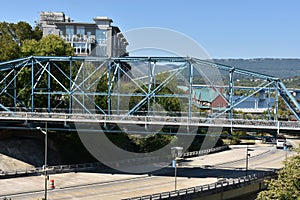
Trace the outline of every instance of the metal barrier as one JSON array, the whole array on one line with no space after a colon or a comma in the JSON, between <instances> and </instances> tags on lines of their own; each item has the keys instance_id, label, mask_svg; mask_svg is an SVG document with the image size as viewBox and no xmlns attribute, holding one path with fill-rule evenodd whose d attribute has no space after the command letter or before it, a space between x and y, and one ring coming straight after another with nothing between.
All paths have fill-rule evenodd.
<instances>
[{"instance_id":1,"label":"metal barrier","mask_svg":"<svg viewBox=\"0 0 300 200\"><path fill-rule=\"evenodd\" d=\"M236 186L238 189L238 187L242 187L251 183L255 181L262 181L268 179L273 178L277 176L277 172L275 171L270 171L268 172L264 172L256 174L253 174L233 179L228 179L217 182L210 184L203 185L172 191L154 194L137 197L130 198L124 199L122 200L149 200L168 199L187 195L193 195L198 194L209 191L218 190L225 190L226 188Z\"/></svg>"},{"instance_id":2,"label":"metal barrier","mask_svg":"<svg viewBox=\"0 0 300 200\"><path fill-rule=\"evenodd\" d=\"M47 173L50 174L60 173L71 172L96 168L104 165L100 162L96 162L92 163L76 164L65 165L51 166L47 166ZM157 157L154 156L152 157L134 158L130 159L114 161L111 161L110 165L112 166L115 164L121 164L125 165L140 164L152 163L156 161L165 161L170 159L170 155L165 155L167 156ZM22 176L36 175L40 175L44 173L46 171L41 167L37 167L37 168L9 171L1 171L0 169L0 179L3 178L8 178ZM183 153L183 158L187 157L200 156L229 149L229 147L227 146L222 146L220 147L216 147L214 148L197 151Z\"/></svg>"},{"instance_id":3,"label":"metal barrier","mask_svg":"<svg viewBox=\"0 0 300 200\"><path fill-rule=\"evenodd\" d=\"M101 166L99 165L103 165L99 162L94 162L96 163L75 164L67 165L52 166L48 166L46 169L48 174L52 174L70 172L75 172L81 170L85 170L95 168ZM42 167L36 167L38 168L26 169L22 170L6 171L0 171L0 179L3 178L10 178L24 176L36 175L40 175L45 173L45 169Z\"/></svg>"},{"instance_id":4,"label":"metal barrier","mask_svg":"<svg viewBox=\"0 0 300 200\"><path fill-rule=\"evenodd\" d=\"M221 151L230 149L229 148L229 146L225 145L227 146L222 146L209 149L199 150L200 151L187 152L183 154L184 159L185 158L188 157L201 156L206 155L211 153L215 153Z\"/></svg>"}]
</instances>

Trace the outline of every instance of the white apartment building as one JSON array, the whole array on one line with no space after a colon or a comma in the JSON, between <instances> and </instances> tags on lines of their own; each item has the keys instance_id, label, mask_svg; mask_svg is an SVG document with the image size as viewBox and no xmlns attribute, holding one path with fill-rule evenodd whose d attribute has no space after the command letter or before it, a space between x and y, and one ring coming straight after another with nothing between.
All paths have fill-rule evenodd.
<instances>
[{"instance_id":1,"label":"white apartment building","mask_svg":"<svg viewBox=\"0 0 300 200\"><path fill-rule=\"evenodd\" d=\"M124 56L128 54L126 50L128 43L126 39L117 26L111 26L113 20L107 17L98 17L94 18L92 23L80 22L74 22L62 12L40 12L40 21L43 32L43 36L50 34L58 35L71 45L74 49L75 54L79 56L87 56L110 57L117 57Z\"/></svg>"}]
</instances>

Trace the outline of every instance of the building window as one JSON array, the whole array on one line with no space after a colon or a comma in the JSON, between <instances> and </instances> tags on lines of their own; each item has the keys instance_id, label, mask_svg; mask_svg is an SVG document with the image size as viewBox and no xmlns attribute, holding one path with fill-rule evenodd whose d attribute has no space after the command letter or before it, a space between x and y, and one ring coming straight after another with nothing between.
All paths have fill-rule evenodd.
<instances>
[{"instance_id":1,"label":"building window","mask_svg":"<svg viewBox=\"0 0 300 200\"><path fill-rule=\"evenodd\" d=\"M67 25L66 28L66 36L73 36L74 34L74 26Z\"/></svg>"},{"instance_id":2,"label":"building window","mask_svg":"<svg viewBox=\"0 0 300 200\"><path fill-rule=\"evenodd\" d=\"M96 30L96 38L97 44L106 44L107 42L107 31L105 30Z\"/></svg>"},{"instance_id":3,"label":"building window","mask_svg":"<svg viewBox=\"0 0 300 200\"><path fill-rule=\"evenodd\" d=\"M77 26L77 30L76 34L82 36L86 35L85 34L85 27L83 26Z\"/></svg>"},{"instance_id":4,"label":"building window","mask_svg":"<svg viewBox=\"0 0 300 200\"><path fill-rule=\"evenodd\" d=\"M76 54L88 54L89 52L88 46L87 43L74 43L73 45L75 53Z\"/></svg>"},{"instance_id":5,"label":"building window","mask_svg":"<svg viewBox=\"0 0 300 200\"><path fill-rule=\"evenodd\" d=\"M98 30L100 29L96 30L96 56L105 57L107 56L107 31L105 30Z\"/></svg>"}]
</instances>

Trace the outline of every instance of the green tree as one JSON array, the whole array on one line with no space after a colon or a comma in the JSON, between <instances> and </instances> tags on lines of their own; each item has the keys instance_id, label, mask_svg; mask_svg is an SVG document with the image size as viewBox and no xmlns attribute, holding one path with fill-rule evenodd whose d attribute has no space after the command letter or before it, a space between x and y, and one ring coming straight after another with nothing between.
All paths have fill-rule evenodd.
<instances>
[{"instance_id":1,"label":"green tree","mask_svg":"<svg viewBox=\"0 0 300 200\"><path fill-rule=\"evenodd\" d=\"M44 37L38 41L34 39L25 40L21 48L21 53L23 57L32 56L30 55L41 56L73 56L73 49L70 44L65 42L58 36L53 35L49 35ZM31 89L29 84L31 80L30 73L31 75L31 68L26 68L20 73L18 83L22 89L21 85L29 85L25 88L19 93L19 98L26 102L29 107L30 103L28 95ZM56 66L51 69L51 74L60 82L68 88L69 86L69 82L61 72L62 70L65 74L69 74L69 67L70 67L68 63L57 63ZM47 95L40 95L35 97L35 107L47 107ZM66 104L61 102L63 98L67 103L67 98L62 97L62 95L51 96L52 100L51 101L53 105L50 105L56 107L59 105L65 108ZM51 77L51 90L54 91L63 91L63 90L58 82ZM47 88L47 82L48 78L46 73L44 73L42 78L39 82L39 88ZM37 68L38 66L34 67Z\"/></svg>"},{"instance_id":2,"label":"green tree","mask_svg":"<svg viewBox=\"0 0 300 200\"><path fill-rule=\"evenodd\" d=\"M291 157L286 161L284 166L282 170L279 172L278 177L277 179L273 179L267 182L268 186L267 190L260 192L257 198L259 200L270 200L274 199L279 200L299 200L300 198L300 169L299 171L300 165L300 146L295 149L297 153L295 156Z\"/></svg>"},{"instance_id":3,"label":"green tree","mask_svg":"<svg viewBox=\"0 0 300 200\"><path fill-rule=\"evenodd\" d=\"M20 56L20 49L17 43L12 38L12 37L6 34L1 35L1 31L0 33L0 62L9 60L17 58Z\"/></svg>"},{"instance_id":4,"label":"green tree","mask_svg":"<svg viewBox=\"0 0 300 200\"><path fill-rule=\"evenodd\" d=\"M18 42L20 46L23 42L24 41L28 39L32 39L33 33L32 27L27 23L22 21L15 24L10 24L11 30L11 34L16 41L18 41Z\"/></svg>"},{"instance_id":5,"label":"green tree","mask_svg":"<svg viewBox=\"0 0 300 200\"><path fill-rule=\"evenodd\" d=\"M23 57L25 57L37 54L39 46L39 42L37 40L33 39L29 40L24 41L23 45L21 49L21 53Z\"/></svg>"},{"instance_id":6,"label":"green tree","mask_svg":"<svg viewBox=\"0 0 300 200\"><path fill-rule=\"evenodd\" d=\"M44 37L41 40L37 41L34 39L24 41L24 43L21 49L22 55L25 56L35 55L42 56L69 56L73 55L74 50L70 44L65 42L63 39L58 36L54 35L48 35Z\"/></svg>"},{"instance_id":7,"label":"green tree","mask_svg":"<svg viewBox=\"0 0 300 200\"><path fill-rule=\"evenodd\" d=\"M29 40L33 39L37 41L41 39L42 35L42 31L40 30L39 26L36 26L33 30L32 27L27 23L22 21L15 24L14 23L0 22L0 62L3 61L11 60L17 58L21 56L21 48L23 44L23 42Z\"/></svg>"},{"instance_id":8,"label":"green tree","mask_svg":"<svg viewBox=\"0 0 300 200\"><path fill-rule=\"evenodd\" d=\"M69 56L73 55L74 51L73 47L68 43L66 43L63 39L58 36L54 35L50 35L43 37L39 42L39 46L37 54L43 56Z\"/></svg>"}]
</instances>

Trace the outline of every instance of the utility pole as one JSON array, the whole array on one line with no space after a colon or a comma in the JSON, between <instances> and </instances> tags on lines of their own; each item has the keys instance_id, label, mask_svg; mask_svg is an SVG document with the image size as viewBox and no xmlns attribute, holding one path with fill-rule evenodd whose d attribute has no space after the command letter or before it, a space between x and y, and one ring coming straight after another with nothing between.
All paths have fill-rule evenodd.
<instances>
[{"instance_id":1,"label":"utility pole","mask_svg":"<svg viewBox=\"0 0 300 200\"><path fill-rule=\"evenodd\" d=\"M248 171L249 159L250 155L248 147L248 146L247 144L246 153L246 176L248 176Z\"/></svg>"},{"instance_id":2,"label":"utility pole","mask_svg":"<svg viewBox=\"0 0 300 200\"><path fill-rule=\"evenodd\" d=\"M287 160L287 144L285 142L283 149L285 152L285 163Z\"/></svg>"},{"instance_id":3,"label":"utility pole","mask_svg":"<svg viewBox=\"0 0 300 200\"><path fill-rule=\"evenodd\" d=\"M47 189L48 179L47 170L48 150L47 145L48 147L48 143L47 126L47 122L46 125L46 131L42 130L41 127L36 127L36 129L41 131L45 136L45 142L44 159L44 165L43 167L45 179L44 182L45 186L44 184L44 200L47 200L47 191L48 187Z\"/></svg>"},{"instance_id":4,"label":"utility pole","mask_svg":"<svg viewBox=\"0 0 300 200\"><path fill-rule=\"evenodd\" d=\"M175 188L175 192L177 189L177 159L176 158L172 161L172 165L174 169L174 174Z\"/></svg>"},{"instance_id":5,"label":"utility pole","mask_svg":"<svg viewBox=\"0 0 300 200\"><path fill-rule=\"evenodd\" d=\"M178 157L179 159L182 155L183 147L172 147L171 150L171 154L173 159L172 162L172 166L174 169L174 174L175 188L175 192L177 189L177 165Z\"/></svg>"}]
</instances>

